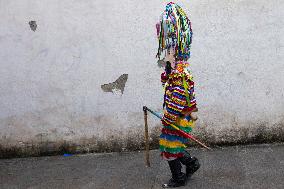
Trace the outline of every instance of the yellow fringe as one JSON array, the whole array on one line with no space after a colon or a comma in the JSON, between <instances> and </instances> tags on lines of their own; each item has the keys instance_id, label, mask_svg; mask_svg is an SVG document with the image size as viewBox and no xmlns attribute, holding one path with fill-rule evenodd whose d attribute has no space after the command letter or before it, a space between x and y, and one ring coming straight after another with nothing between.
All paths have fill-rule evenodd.
<instances>
[{"instance_id":1,"label":"yellow fringe","mask_svg":"<svg viewBox=\"0 0 284 189\"><path fill-rule=\"evenodd\" d=\"M182 147L186 148L186 145L185 145L179 141L169 141L164 139L160 139L159 144L165 147L169 148L173 148Z\"/></svg>"},{"instance_id":2,"label":"yellow fringe","mask_svg":"<svg viewBox=\"0 0 284 189\"><path fill-rule=\"evenodd\" d=\"M185 119L178 118L176 122L177 124L178 125L184 127L189 127L194 128L195 126L195 122L192 120L188 121Z\"/></svg>"}]
</instances>

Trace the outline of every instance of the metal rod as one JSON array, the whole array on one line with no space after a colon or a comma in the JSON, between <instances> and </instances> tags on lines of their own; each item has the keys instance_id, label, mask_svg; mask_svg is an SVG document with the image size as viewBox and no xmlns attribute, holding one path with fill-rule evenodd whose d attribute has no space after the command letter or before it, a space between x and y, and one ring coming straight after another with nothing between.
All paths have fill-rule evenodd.
<instances>
[{"instance_id":1,"label":"metal rod","mask_svg":"<svg viewBox=\"0 0 284 189\"><path fill-rule=\"evenodd\" d=\"M145 130L145 162L147 167L150 167L149 152L149 137L148 130L147 115L147 108L145 105L143 108L144 114Z\"/></svg>"},{"instance_id":2,"label":"metal rod","mask_svg":"<svg viewBox=\"0 0 284 189\"><path fill-rule=\"evenodd\" d=\"M207 146L203 143L198 140L193 136L192 135L185 132L181 130L174 124L170 123L171 126L181 133L184 137L189 138L196 142L200 145L209 150L213 150ZM162 117L150 109L145 106L144 107L142 108L146 107L144 108L154 115L160 119L162 119Z\"/></svg>"}]
</instances>

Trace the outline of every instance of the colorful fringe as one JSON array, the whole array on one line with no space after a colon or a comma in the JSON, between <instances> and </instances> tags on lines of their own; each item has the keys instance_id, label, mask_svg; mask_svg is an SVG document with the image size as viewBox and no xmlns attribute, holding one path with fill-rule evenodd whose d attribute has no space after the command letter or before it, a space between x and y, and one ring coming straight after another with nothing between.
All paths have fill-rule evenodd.
<instances>
[{"instance_id":1,"label":"colorful fringe","mask_svg":"<svg viewBox=\"0 0 284 189\"><path fill-rule=\"evenodd\" d=\"M178 157L181 157L185 148L186 148L186 143L190 140L186 138L185 138L176 130L170 126L166 123L163 127L159 142L161 154L164 159L169 160L174 159ZM187 125L179 125L178 127L185 132L187 132L187 133L191 132L194 122L191 120L190 120Z\"/></svg>"},{"instance_id":2,"label":"colorful fringe","mask_svg":"<svg viewBox=\"0 0 284 189\"><path fill-rule=\"evenodd\" d=\"M183 156L183 152L186 147L186 143L188 142L188 139L183 137L180 132L174 129L170 124L173 123L181 130L187 133L191 132L194 125L194 121L189 118L180 119L181 113L184 109L193 110L196 106L196 102L194 92L194 83L190 74L184 70L175 70L169 75L165 84L165 94L164 98L165 110L162 121L163 127L162 132L159 143L162 157L167 160L175 159L175 158ZM161 76L161 81L165 80L165 76L163 73ZM183 79L186 81L187 87L184 87L183 83ZM188 102L186 96L186 92L190 98L190 102Z\"/></svg>"},{"instance_id":3,"label":"colorful fringe","mask_svg":"<svg viewBox=\"0 0 284 189\"><path fill-rule=\"evenodd\" d=\"M166 9L162 14L159 21L156 25L157 32L157 36L159 44L157 55L159 60L163 52L171 48L174 48L177 60L188 60L190 57L190 53L192 38L193 33L191 27L191 22L188 17L180 6L172 2L171 2L166 5Z\"/></svg>"}]
</instances>

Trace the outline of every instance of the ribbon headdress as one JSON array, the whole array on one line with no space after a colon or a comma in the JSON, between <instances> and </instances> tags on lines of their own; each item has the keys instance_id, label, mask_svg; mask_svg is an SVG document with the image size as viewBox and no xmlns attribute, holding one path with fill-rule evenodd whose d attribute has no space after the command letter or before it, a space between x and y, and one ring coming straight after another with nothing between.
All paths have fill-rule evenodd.
<instances>
[{"instance_id":1,"label":"ribbon headdress","mask_svg":"<svg viewBox=\"0 0 284 189\"><path fill-rule=\"evenodd\" d=\"M156 25L158 41L159 41L159 46L157 54L157 58L161 59L161 55L164 51L165 53L171 48L173 48L175 52L175 56L176 60L187 61L190 57L190 51L192 40L192 34L191 23L189 19L183 10L180 6L172 2L171 2L166 5L166 9L162 14L159 21Z\"/></svg>"}]
</instances>

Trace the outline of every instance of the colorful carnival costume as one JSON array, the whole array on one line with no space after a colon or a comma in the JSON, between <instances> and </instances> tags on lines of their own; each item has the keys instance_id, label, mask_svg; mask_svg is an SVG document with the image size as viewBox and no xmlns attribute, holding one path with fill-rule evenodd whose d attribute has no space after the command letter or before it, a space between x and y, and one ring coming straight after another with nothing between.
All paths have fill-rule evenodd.
<instances>
[{"instance_id":1,"label":"colorful carnival costume","mask_svg":"<svg viewBox=\"0 0 284 189\"><path fill-rule=\"evenodd\" d=\"M162 157L168 161L172 176L169 183L163 185L163 187L176 187L185 185L187 178L191 176L200 166L198 161L195 157L191 157L189 153L185 150L188 139L183 137L177 130L173 128L170 124L174 124L178 126L178 128L185 132L191 132L194 125L194 118L191 113L197 111L196 102L194 91L194 84L193 79L187 67L189 65L187 61L190 57L190 50L192 38L191 22L178 4L172 3L167 4L166 9L161 16L160 21L156 26L159 45L157 56L160 60L162 53L165 53L165 56L170 55L174 58L171 63L169 60L166 64L165 72L161 76L161 80L165 90L164 99L164 113L162 121L163 127L159 142ZM181 163L186 165L186 174L181 172Z\"/></svg>"}]
</instances>

